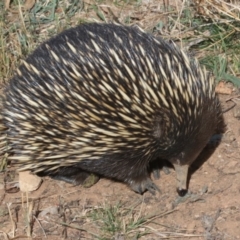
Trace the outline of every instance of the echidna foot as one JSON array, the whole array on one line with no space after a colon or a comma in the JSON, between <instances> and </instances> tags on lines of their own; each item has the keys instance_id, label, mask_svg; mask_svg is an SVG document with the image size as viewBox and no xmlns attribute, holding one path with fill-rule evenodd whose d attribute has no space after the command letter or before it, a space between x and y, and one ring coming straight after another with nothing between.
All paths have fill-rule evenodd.
<instances>
[{"instance_id":1,"label":"echidna foot","mask_svg":"<svg viewBox=\"0 0 240 240\"><path fill-rule=\"evenodd\" d=\"M153 170L152 172L154 179L160 179L160 169L158 168L154 169ZM164 166L163 165L162 170L166 175L170 174L170 170L168 166Z\"/></svg>"},{"instance_id":2,"label":"echidna foot","mask_svg":"<svg viewBox=\"0 0 240 240\"><path fill-rule=\"evenodd\" d=\"M129 184L132 190L140 194L142 194L147 191L148 191L152 194L155 195L156 191L160 192L160 190L156 184L154 184L150 178L147 178L141 182L135 181L131 181L130 184Z\"/></svg>"},{"instance_id":3,"label":"echidna foot","mask_svg":"<svg viewBox=\"0 0 240 240\"><path fill-rule=\"evenodd\" d=\"M99 176L95 175L95 174L84 171L79 168L73 167L66 167L59 169L59 171L57 173L53 174L49 173L51 174L37 174L40 176L44 176L48 175L49 176L56 180L59 180L64 181L68 183L70 183L74 185L81 185L86 188L90 187L95 184L99 180Z\"/></svg>"},{"instance_id":4,"label":"echidna foot","mask_svg":"<svg viewBox=\"0 0 240 240\"><path fill-rule=\"evenodd\" d=\"M170 172L169 166L170 166L168 161L163 159L156 159L156 160L150 163L149 168L149 169L152 174L154 179L159 179L161 174L160 173L162 170L165 174L169 174Z\"/></svg>"},{"instance_id":5,"label":"echidna foot","mask_svg":"<svg viewBox=\"0 0 240 240\"><path fill-rule=\"evenodd\" d=\"M82 186L85 188L88 188L92 186L96 183L97 183L100 178L99 176L92 173L89 173L84 180L80 181L79 183L83 185ZM76 181L78 184L78 179L77 178Z\"/></svg>"}]
</instances>

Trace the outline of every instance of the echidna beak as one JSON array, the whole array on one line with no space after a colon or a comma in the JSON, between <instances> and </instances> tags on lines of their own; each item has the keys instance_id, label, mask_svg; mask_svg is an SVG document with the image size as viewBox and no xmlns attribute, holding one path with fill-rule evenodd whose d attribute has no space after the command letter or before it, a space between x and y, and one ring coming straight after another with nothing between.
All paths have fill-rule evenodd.
<instances>
[{"instance_id":1,"label":"echidna beak","mask_svg":"<svg viewBox=\"0 0 240 240\"><path fill-rule=\"evenodd\" d=\"M177 163L175 163L174 165L173 163L177 176L176 175L177 181L177 191L179 195L180 196L184 196L187 192L187 185L188 173L189 165L181 165Z\"/></svg>"}]
</instances>

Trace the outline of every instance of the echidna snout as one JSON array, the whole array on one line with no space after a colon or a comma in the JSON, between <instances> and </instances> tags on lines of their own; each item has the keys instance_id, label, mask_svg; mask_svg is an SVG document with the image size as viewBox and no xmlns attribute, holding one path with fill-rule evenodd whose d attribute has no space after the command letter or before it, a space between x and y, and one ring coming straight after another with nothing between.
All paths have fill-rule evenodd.
<instances>
[{"instance_id":1,"label":"echidna snout","mask_svg":"<svg viewBox=\"0 0 240 240\"><path fill-rule=\"evenodd\" d=\"M187 192L187 180L189 165L184 165L174 164L174 166L176 173L177 177L176 175L177 181L177 191L180 196L184 196Z\"/></svg>"}]
</instances>

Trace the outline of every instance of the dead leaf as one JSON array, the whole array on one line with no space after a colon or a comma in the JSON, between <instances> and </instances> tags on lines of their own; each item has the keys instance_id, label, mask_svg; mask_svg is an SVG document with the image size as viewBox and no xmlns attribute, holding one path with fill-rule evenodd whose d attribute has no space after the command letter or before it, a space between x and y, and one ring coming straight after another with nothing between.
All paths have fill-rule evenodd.
<instances>
[{"instance_id":1,"label":"dead leaf","mask_svg":"<svg viewBox=\"0 0 240 240\"><path fill-rule=\"evenodd\" d=\"M19 172L19 187L22 192L29 192L34 191L38 189L42 181L43 180L39 177L33 174L29 171L22 171L24 172Z\"/></svg>"}]
</instances>

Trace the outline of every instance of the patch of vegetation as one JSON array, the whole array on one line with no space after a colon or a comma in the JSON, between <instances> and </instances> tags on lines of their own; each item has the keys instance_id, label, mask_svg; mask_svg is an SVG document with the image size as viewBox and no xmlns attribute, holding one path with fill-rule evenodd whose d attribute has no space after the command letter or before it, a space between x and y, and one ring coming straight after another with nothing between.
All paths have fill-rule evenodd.
<instances>
[{"instance_id":1,"label":"patch of vegetation","mask_svg":"<svg viewBox=\"0 0 240 240\"><path fill-rule=\"evenodd\" d=\"M150 231L147 229L143 229L144 224L149 222L153 216L140 216L136 209L132 208L128 208L124 207L120 202L114 206L109 206L107 205L103 207L93 209L89 214L88 217L90 217L101 233L100 234L99 239L103 240L106 239L111 239L115 236L131 237L131 239L138 239L142 236L147 235Z\"/></svg>"}]
</instances>

